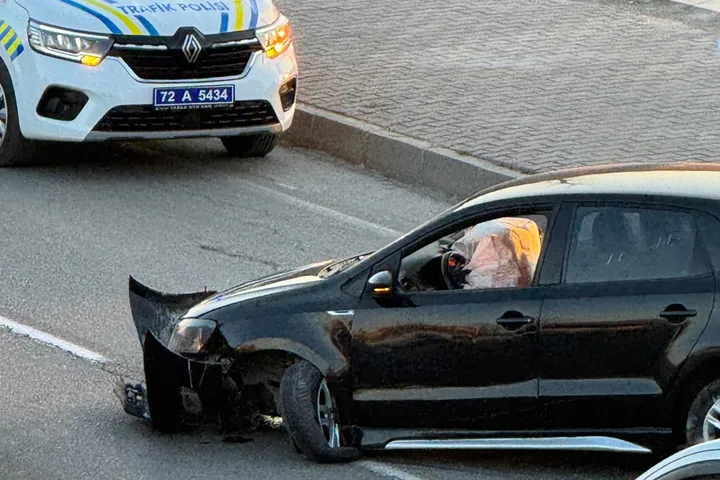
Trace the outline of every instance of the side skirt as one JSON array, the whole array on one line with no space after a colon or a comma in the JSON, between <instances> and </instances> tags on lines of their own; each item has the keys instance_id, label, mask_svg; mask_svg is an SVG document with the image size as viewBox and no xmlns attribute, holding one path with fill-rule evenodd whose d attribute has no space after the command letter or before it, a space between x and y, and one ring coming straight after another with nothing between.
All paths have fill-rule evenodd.
<instances>
[{"instance_id":1,"label":"side skirt","mask_svg":"<svg viewBox=\"0 0 720 480\"><path fill-rule=\"evenodd\" d=\"M590 451L650 454L658 447L671 443L672 433L670 429L631 429L619 431L558 431L498 432L475 431L439 430L362 429L361 449L409 450L539 450Z\"/></svg>"},{"instance_id":2,"label":"side skirt","mask_svg":"<svg viewBox=\"0 0 720 480\"><path fill-rule=\"evenodd\" d=\"M584 437L519 438L475 439L439 440L398 440L389 442L384 448L388 450L441 449L479 449L494 450L499 449L522 450L567 450L600 451L635 453L651 453L651 450L633 443L610 437L592 436Z\"/></svg>"}]
</instances>

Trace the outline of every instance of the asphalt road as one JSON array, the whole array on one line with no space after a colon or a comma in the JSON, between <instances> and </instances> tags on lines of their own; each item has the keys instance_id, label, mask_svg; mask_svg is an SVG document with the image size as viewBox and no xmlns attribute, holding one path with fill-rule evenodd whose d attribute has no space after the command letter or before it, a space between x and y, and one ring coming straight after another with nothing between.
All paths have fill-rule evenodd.
<instances>
[{"instance_id":1,"label":"asphalt road","mask_svg":"<svg viewBox=\"0 0 720 480\"><path fill-rule=\"evenodd\" d=\"M314 153L282 149L265 159L238 161L225 158L220 143L205 141L61 148L47 154L63 160L59 165L0 171L0 315L100 353L112 362L110 368L91 363L30 339L0 330L0 470L4 478L22 479L209 478L395 478L407 480L452 478L551 479L632 479L653 463L646 457L577 454L453 453L375 454L352 465L315 465L297 456L278 430L269 427L248 436L248 443L228 443L213 429L175 436L163 436L123 412L112 392L115 373L140 373L140 351L127 304L127 279L130 274L152 287L171 292L193 291L204 288L226 288L240 282L322 259L365 251L382 245L450 206L430 192L417 192Z\"/></svg>"}]
</instances>

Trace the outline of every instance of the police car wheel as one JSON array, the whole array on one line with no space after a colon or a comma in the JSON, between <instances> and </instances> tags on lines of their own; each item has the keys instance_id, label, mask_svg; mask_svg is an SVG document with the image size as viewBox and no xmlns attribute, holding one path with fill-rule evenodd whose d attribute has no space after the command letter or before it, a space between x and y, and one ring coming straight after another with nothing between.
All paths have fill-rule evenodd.
<instances>
[{"instance_id":1,"label":"police car wheel","mask_svg":"<svg viewBox=\"0 0 720 480\"><path fill-rule=\"evenodd\" d=\"M270 153L278 144L278 136L271 133L258 134L230 137L225 137L221 139L224 146L230 155L234 157L244 158L253 157L263 157Z\"/></svg>"},{"instance_id":2,"label":"police car wheel","mask_svg":"<svg viewBox=\"0 0 720 480\"><path fill-rule=\"evenodd\" d=\"M7 167L21 165L29 163L32 159L35 152L36 142L26 139L22 134L19 127L18 113L14 89L11 78L6 66L0 60L0 167Z\"/></svg>"}]
</instances>

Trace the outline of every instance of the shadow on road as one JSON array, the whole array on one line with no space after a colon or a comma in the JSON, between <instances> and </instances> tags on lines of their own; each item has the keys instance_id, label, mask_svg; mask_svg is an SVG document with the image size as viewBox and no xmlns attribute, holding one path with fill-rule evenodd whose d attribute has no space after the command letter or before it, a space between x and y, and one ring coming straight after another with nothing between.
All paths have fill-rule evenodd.
<instances>
[{"instance_id":1,"label":"shadow on road","mask_svg":"<svg viewBox=\"0 0 720 480\"><path fill-rule=\"evenodd\" d=\"M200 159L204 167L237 164L240 160L244 163L254 163L263 160L258 158L242 159L231 158L217 139L192 139L185 140L89 143L85 144L69 143L59 143L41 147L37 153L34 162L25 168L33 169L74 170L90 169L94 171L122 171L131 169L135 172L156 172L161 169L169 173L191 163L197 166Z\"/></svg>"}]
</instances>

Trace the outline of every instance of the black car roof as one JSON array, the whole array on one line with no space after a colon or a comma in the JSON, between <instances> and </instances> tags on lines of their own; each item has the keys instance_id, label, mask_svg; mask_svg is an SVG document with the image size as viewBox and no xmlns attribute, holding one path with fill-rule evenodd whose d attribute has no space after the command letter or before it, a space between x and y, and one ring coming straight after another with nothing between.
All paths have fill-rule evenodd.
<instances>
[{"instance_id":1,"label":"black car roof","mask_svg":"<svg viewBox=\"0 0 720 480\"><path fill-rule=\"evenodd\" d=\"M477 193L459 205L459 209L498 200L504 200L551 195L600 194L617 195L660 195L713 200L720 200L720 163L706 163L685 162L679 163L635 164L617 164L565 169L550 173L532 175L500 184Z\"/></svg>"}]
</instances>

